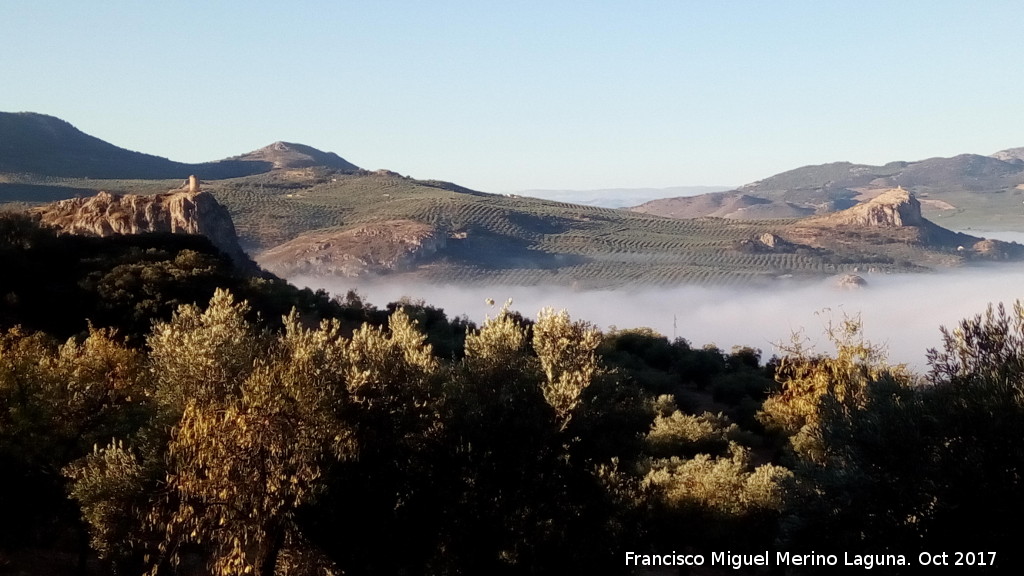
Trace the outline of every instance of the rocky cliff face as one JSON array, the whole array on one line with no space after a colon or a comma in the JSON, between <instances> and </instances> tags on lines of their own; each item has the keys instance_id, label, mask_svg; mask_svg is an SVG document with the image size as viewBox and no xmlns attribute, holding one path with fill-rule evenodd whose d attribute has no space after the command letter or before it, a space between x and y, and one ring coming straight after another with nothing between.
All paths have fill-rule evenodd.
<instances>
[{"instance_id":1,"label":"rocky cliff face","mask_svg":"<svg viewBox=\"0 0 1024 576\"><path fill-rule=\"evenodd\" d=\"M826 217L825 220L835 224L841 224L874 227L889 227L922 226L924 222L921 212L921 204L914 195L900 188L885 191L869 201Z\"/></svg>"},{"instance_id":2,"label":"rocky cliff face","mask_svg":"<svg viewBox=\"0 0 1024 576\"><path fill-rule=\"evenodd\" d=\"M157 232L205 235L216 246L231 257L238 264L248 264L250 260L239 245L235 229L227 209L208 193L192 189L151 196L119 195L103 192L92 197L63 200L33 210L44 224L54 227L65 233L103 236Z\"/></svg>"},{"instance_id":3,"label":"rocky cliff face","mask_svg":"<svg viewBox=\"0 0 1024 576\"><path fill-rule=\"evenodd\" d=\"M1024 164L1024 147L1017 147L1004 150L995 153L991 155L994 158L1013 164Z\"/></svg>"},{"instance_id":4,"label":"rocky cliff face","mask_svg":"<svg viewBox=\"0 0 1024 576\"><path fill-rule=\"evenodd\" d=\"M900 187L885 191L868 201L845 210L824 216L799 221L788 229L788 238L811 247L839 250L851 244L860 244L864 246L884 246L889 253L910 261L923 261L922 256L938 261L941 266L955 265L968 260L1015 260L1024 257L1024 245L985 239L950 230L931 222L922 216L920 203L914 195ZM927 254L921 253L921 249L928 250Z\"/></svg>"},{"instance_id":5,"label":"rocky cliff face","mask_svg":"<svg viewBox=\"0 0 1024 576\"><path fill-rule=\"evenodd\" d=\"M447 235L432 226L409 220L392 220L368 224L345 230L329 230L304 234L286 243L265 251L257 257L258 264L283 278L298 275L354 277L370 274L385 274L409 269L418 263L428 259L446 246Z\"/></svg>"}]
</instances>

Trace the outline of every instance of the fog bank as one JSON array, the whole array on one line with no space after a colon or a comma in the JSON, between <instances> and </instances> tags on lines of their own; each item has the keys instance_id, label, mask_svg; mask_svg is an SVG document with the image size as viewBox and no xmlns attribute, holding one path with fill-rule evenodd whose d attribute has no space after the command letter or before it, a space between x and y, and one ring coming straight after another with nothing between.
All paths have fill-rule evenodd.
<instances>
[{"instance_id":1,"label":"fog bank","mask_svg":"<svg viewBox=\"0 0 1024 576\"><path fill-rule=\"evenodd\" d=\"M1007 242L1014 242L1024 244L1024 232L1010 231L995 231L969 230L959 230L959 232L978 237L983 237L988 239L999 240Z\"/></svg>"},{"instance_id":2,"label":"fog bank","mask_svg":"<svg viewBox=\"0 0 1024 576\"><path fill-rule=\"evenodd\" d=\"M691 287L605 291L573 291L567 288L499 286L480 287L448 286L332 278L292 278L291 282L341 295L355 287L366 300L380 307L403 297L423 300L428 304L444 309L450 317L465 315L477 323L498 310L484 301L489 298L500 304L511 297L512 308L531 318L543 307L566 308L574 319L585 319L605 329L614 326L620 328L649 327L670 338L683 337L696 347L712 343L728 352L735 344L763 349L765 359L778 350L775 344L789 342L791 333L800 332L821 351L830 350L823 331L830 318L837 321L846 315L860 315L869 341L886 346L891 361L907 364L919 370L926 370L926 349L941 346L940 326L954 327L961 319L982 313L990 302L1010 304L1024 295L1024 265L1006 265L930 274L904 275L865 275L869 287L859 290L836 289L829 280L812 284L747 289Z\"/></svg>"}]
</instances>

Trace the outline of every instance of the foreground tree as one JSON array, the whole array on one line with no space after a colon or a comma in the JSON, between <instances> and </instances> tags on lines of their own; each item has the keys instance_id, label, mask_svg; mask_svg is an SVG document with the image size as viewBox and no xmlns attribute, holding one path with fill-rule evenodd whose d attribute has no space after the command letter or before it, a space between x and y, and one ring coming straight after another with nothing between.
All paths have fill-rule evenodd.
<instances>
[{"instance_id":1,"label":"foreground tree","mask_svg":"<svg viewBox=\"0 0 1024 576\"><path fill-rule=\"evenodd\" d=\"M65 471L73 480L72 495L79 500L91 529L94 548L105 557L121 557L115 564L125 569L148 554L151 574L171 571L182 559L205 562L215 574L274 574L282 552L301 541L294 519L296 509L316 494L325 461L346 457L352 449L351 435L338 418L347 395L344 384L344 344L337 322L324 322L317 331L303 328L295 315L286 318L284 332L274 339L245 321L247 307L219 290L204 311L192 306L181 307L170 322L155 326L151 339L150 367L156 381L157 415L130 448L120 441L99 449Z\"/></svg>"},{"instance_id":2,"label":"foreground tree","mask_svg":"<svg viewBox=\"0 0 1024 576\"><path fill-rule=\"evenodd\" d=\"M556 312L549 308L541 311L533 328L533 347L536 352L545 378L542 384L542 390L544 397L553 410L561 430L566 429L588 386L593 382L598 370L596 350L601 341L601 334L593 325L580 321L572 322L567 311Z\"/></svg>"},{"instance_id":3,"label":"foreground tree","mask_svg":"<svg viewBox=\"0 0 1024 576\"><path fill-rule=\"evenodd\" d=\"M334 461L325 475L327 490L316 506L304 509L303 523L310 538L343 569L370 574L389 574L421 571L437 540L434 513L439 511L437 492L445 488L436 479L434 463L443 429L439 408L442 379L441 365L415 322L400 307L391 313L387 328L364 325L341 343L337 375L347 399L336 414L350 429L352 447L351 458Z\"/></svg>"},{"instance_id":4,"label":"foreground tree","mask_svg":"<svg viewBox=\"0 0 1024 576\"><path fill-rule=\"evenodd\" d=\"M1024 514L1024 445L1019 441L1024 435L1024 305L1018 300L1008 312L1003 305L991 306L982 314L963 320L953 330L943 329L943 348L929 353L933 386L925 392L925 402L930 418L936 423L935 438L932 443L932 465L926 468L935 503L929 511L929 540L948 545L956 544L1005 551L1001 567L1024 567L1024 557L1014 554L1024 533L1019 520Z\"/></svg>"},{"instance_id":5,"label":"foreground tree","mask_svg":"<svg viewBox=\"0 0 1024 576\"><path fill-rule=\"evenodd\" d=\"M0 550L11 545L39 546L59 538L76 538L80 528L77 511L64 497L63 467L90 452L95 444L134 434L152 416L144 389L143 355L125 346L114 333L104 330L93 330L81 341L72 339L59 346L42 334L29 334L15 330L0 332L0 511Z\"/></svg>"},{"instance_id":6,"label":"foreground tree","mask_svg":"<svg viewBox=\"0 0 1024 576\"><path fill-rule=\"evenodd\" d=\"M865 375L854 398L828 393L818 399L815 425L807 435L812 450L800 452L794 504L784 537L785 544L831 551L858 549L866 553L907 553L918 550L954 549L996 552L996 565L975 567L978 572L1019 568L1022 560L1014 552L1022 534L1017 521L1024 512L1024 452L1018 439L1024 434L1024 312L1018 303L1011 315L1002 306L962 322L953 330L943 330L943 349L929 352L932 369L927 383L880 365L853 373Z\"/></svg>"},{"instance_id":7,"label":"foreground tree","mask_svg":"<svg viewBox=\"0 0 1024 576\"><path fill-rule=\"evenodd\" d=\"M793 478L789 470L772 464L755 465L750 448L740 443L751 441L752 435L743 431L726 416L706 412L700 415L687 414L679 410L670 396L664 395L655 400L656 416L646 437L647 453L651 456L643 462L644 475L641 483L645 497L638 503L647 509L651 538L657 549L679 549L685 547L705 551L729 548L735 551L761 550L772 544L776 533L775 524L786 503L785 490Z\"/></svg>"},{"instance_id":8,"label":"foreground tree","mask_svg":"<svg viewBox=\"0 0 1024 576\"><path fill-rule=\"evenodd\" d=\"M821 444L820 439L824 416L823 401L828 401L836 410L855 410L863 405L868 385L888 375L904 380L910 377L903 366L891 366L886 363L884 350L864 339L860 319L845 317L838 326L828 326L826 333L836 350L835 355L815 354L805 348L796 336L775 370L780 389L765 400L758 418L768 431L785 437L792 451L803 460L816 461L826 458L827 447Z\"/></svg>"}]
</instances>

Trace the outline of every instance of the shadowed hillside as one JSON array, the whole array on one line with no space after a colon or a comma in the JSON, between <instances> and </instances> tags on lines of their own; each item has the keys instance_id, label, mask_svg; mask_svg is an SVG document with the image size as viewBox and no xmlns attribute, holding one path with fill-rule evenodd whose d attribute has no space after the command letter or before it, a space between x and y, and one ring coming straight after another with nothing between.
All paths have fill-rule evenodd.
<instances>
[{"instance_id":1,"label":"shadowed hillside","mask_svg":"<svg viewBox=\"0 0 1024 576\"><path fill-rule=\"evenodd\" d=\"M231 178L266 172L281 165L281 155L270 154L269 150L284 144L280 143L237 158L199 164L178 163L164 158L123 149L82 132L67 122L51 116L33 113L0 113L0 173L30 173L42 176L91 178L146 179L161 179L180 178L195 173L211 179ZM308 147L293 144L293 156L306 156L310 158L308 165L320 165L349 170L357 168L334 154L324 153Z\"/></svg>"}]
</instances>

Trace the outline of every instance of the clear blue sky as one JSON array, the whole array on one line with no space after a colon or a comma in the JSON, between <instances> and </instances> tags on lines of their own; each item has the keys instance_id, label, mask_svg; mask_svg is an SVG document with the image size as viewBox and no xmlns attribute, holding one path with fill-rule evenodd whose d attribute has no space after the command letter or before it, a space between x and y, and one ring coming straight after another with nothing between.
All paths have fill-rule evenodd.
<instances>
[{"instance_id":1,"label":"clear blue sky","mask_svg":"<svg viewBox=\"0 0 1024 576\"><path fill-rule=\"evenodd\" d=\"M293 2L235 1L37 1L0 3L0 111L37 111L61 117L86 132L126 148L194 163L243 153L278 140L295 141L332 151L367 169L387 168L416 177L442 179L494 193L531 188L589 188L740 184L803 165L842 160L871 163L993 151L1024 145L1022 7L1018 1L707 1L619 2L433 1Z\"/></svg>"}]
</instances>

